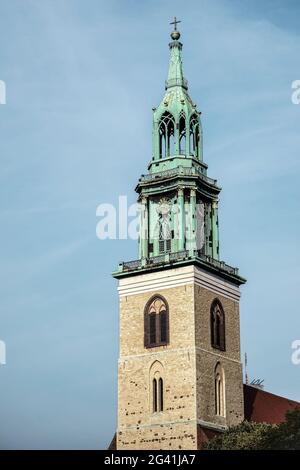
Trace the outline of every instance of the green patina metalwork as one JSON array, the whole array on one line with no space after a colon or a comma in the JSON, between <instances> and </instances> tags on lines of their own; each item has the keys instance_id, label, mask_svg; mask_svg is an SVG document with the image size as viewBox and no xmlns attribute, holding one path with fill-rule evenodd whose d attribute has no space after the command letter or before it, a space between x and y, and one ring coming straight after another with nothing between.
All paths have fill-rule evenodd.
<instances>
[{"instance_id":1,"label":"green patina metalwork","mask_svg":"<svg viewBox=\"0 0 300 470\"><path fill-rule=\"evenodd\" d=\"M242 282L236 268L232 268L219 261L218 196L221 190L216 181L207 176L207 166L203 161L203 139L200 113L188 93L188 83L184 76L182 60L182 45L177 27L178 21L174 18L174 30L171 34L169 71L165 85L165 94L159 106L153 109L152 144L152 158L148 166L149 173L140 177L136 188L142 208L140 217L139 260L120 264L118 272L113 275L117 277L163 266L194 261L200 263L211 264L213 270L217 269L238 282Z\"/></svg>"},{"instance_id":2,"label":"green patina metalwork","mask_svg":"<svg viewBox=\"0 0 300 470\"><path fill-rule=\"evenodd\" d=\"M141 177L137 186L136 190L140 195L140 200L144 199L147 203L147 216L141 219L143 233L148 233L148 243L144 244L144 236L140 241L140 258L157 257L163 252L163 245L160 241L155 231L160 220L165 224L167 216L161 216L161 206L167 200L170 208L168 220L168 230L171 234L170 242L165 247L169 253L187 249L191 252L200 246L205 253L219 259L217 204L217 200L220 190L215 181L207 177L207 166L203 161L203 140L200 113L188 93L188 85L184 75L181 55L182 51L182 44L179 40L180 35L176 27L178 22L175 18L175 29L171 35L172 40L169 45L170 53L170 61L168 74L165 86L165 94L159 106L153 110L153 122L152 137L153 141L152 158L148 167L149 174ZM207 206L205 213L203 240L197 240L197 224L202 223L197 216L197 206L200 202Z\"/></svg>"},{"instance_id":3,"label":"green patina metalwork","mask_svg":"<svg viewBox=\"0 0 300 470\"><path fill-rule=\"evenodd\" d=\"M182 165L188 167L201 167L204 174L206 174L207 165L200 165L203 160L202 130L200 114L188 93L187 81L184 77L181 54L182 48L182 43L177 40L173 40L169 45L170 51L170 62L165 94L161 102L157 108L154 108L153 117L153 130L152 134L153 144L152 161L149 166L150 173L158 172L177 167L175 166Z\"/></svg>"}]
</instances>

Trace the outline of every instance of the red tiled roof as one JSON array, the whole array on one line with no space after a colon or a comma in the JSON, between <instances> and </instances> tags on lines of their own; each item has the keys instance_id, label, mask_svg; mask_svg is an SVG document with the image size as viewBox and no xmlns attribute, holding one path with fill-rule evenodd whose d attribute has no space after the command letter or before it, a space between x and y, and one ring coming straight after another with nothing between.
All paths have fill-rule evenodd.
<instances>
[{"instance_id":1,"label":"red tiled roof","mask_svg":"<svg viewBox=\"0 0 300 470\"><path fill-rule=\"evenodd\" d=\"M300 407L300 403L288 399L265 391L249 385L244 385L244 403L245 419L249 421L274 424L278 424L285 421L285 416L287 411Z\"/></svg>"}]
</instances>

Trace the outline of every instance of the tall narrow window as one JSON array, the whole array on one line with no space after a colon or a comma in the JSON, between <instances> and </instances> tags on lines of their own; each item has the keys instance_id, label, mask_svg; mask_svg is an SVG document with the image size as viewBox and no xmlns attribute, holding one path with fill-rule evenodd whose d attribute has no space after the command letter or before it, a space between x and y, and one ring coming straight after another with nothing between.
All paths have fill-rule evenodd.
<instances>
[{"instance_id":1,"label":"tall narrow window","mask_svg":"<svg viewBox=\"0 0 300 470\"><path fill-rule=\"evenodd\" d=\"M221 336L220 332L221 326L221 321L219 313L217 311L217 313L215 316L215 330L214 334L215 336L215 345L219 346L221 349Z\"/></svg>"},{"instance_id":2,"label":"tall narrow window","mask_svg":"<svg viewBox=\"0 0 300 470\"><path fill-rule=\"evenodd\" d=\"M182 155L186 155L186 132L185 117L183 113L180 114L179 125L179 154Z\"/></svg>"},{"instance_id":3,"label":"tall narrow window","mask_svg":"<svg viewBox=\"0 0 300 470\"><path fill-rule=\"evenodd\" d=\"M160 318L160 339L163 343L167 341L167 314L166 310L161 310L159 314Z\"/></svg>"},{"instance_id":4,"label":"tall narrow window","mask_svg":"<svg viewBox=\"0 0 300 470\"><path fill-rule=\"evenodd\" d=\"M154 295L147 303L145 307L144 316L144 343L147 348L160 346L165 345L169 343L169 319L168 305L166 301L163 297L159 295Z\"/></svg>"},{"instance_id":5,"label":"tall narrow window","mask_svg":"<svg viewBox=\"0 0 300 470\"><path fill-rule=\"evenodd\" d=\"M171 156L175 154L175 145L174 132L174 128L173 126L172 130L169 135L168 147L168 156Z\"/></svg>"},{"instance_id":6,"label":"tall narrow window","mask_svg":"<svg viewBox=\"0 0 300 470\"><path fill-rule=\"evenodd\" d=\"M149 320L150 332L149 330L150 342L151 344L155 344L156 340L156 314L154 313L150 313L149 316Z\"/></svg>"},{"instance_id":7,"label":"tall narrow window","mask_svg":"<svg viewBox=\"0 0 300 470\"><path fill-rule=\"evenodd\" d=\"M165 158L167 152L166 145L166 134L165 128L164 124L163 126L161 125L159 129L159 146L160 144L159 151L159 157L161 158Z\"/></svg>"},{"instance_id":8,"label":"tall narrow window","mask_svg":"<svg viewBox=\"0 0 300 470\"><path fill-rule=\"evenodd\" d=\"M164 217L160 215L159 222L159 251L160 253L169 252L171 249L171 234L169 218L169 214L165 214L167 215Z\"/></svg>"},{"instance_id":9,"label":"tall narrow window","mask_svg":"<svg viewBox=\"0 0 300 470\"><path fill-rule=\"evenodd\" d=\"M164 407L164 401L163 403L164 398L163 393L163 379L161 378L159 378L159 411L163 411Z\"/></svg>"},{"instance_id":10,"label":"tall narrow window","mask_svg":"<svg viewBox=\"0 0 300 470\"><path fill-rule=\"evenodd\" d=\"M225 351L225 316L224 311L222 305L218 299L215 299L212 304L210 313L211 317L211 343L212 347Z\"/></svg>"},{"instance_id":11,"label":"tall narrow window","mask_svg":"<svg viewBox=\"0 0 300 470\"><path fill-rule=\"evenodd\" d=\"M153 412L157 412L158 408L158 400L157 385L157 381L154 377L152 386L153 390Z\"/></svg>"},{"instance_id":12,"label":"tall narrow window","mask_svg":"<svg viewBox=\"0 0 300 470\"><path fill-rule=\"evenodd\" d=\"M154 236L158 238L159 252L164 253L171 251L171 240L174 236L171 228L172 216L171 210L172 208L172 203L170 199L163 197L158 202L156 207L157 217L157 221L154 228Z\"/></svg>"},{"instance_id":13,"label":"tall narrow window","mask_svg":"<svg viewBox=\"0 0 300 470\"><path fill-rule=\"evenodd\" d=\"M156 360L152 364L149 370L149 402L150 406L149 409L150 413L156 413L163 412L165 408L164 385L164 368L161 362Z\"/></svg>"},{"instance_id":14,"label":"tall narrow window","mask_svg":"<svg viewBox=\"0 0 300 470\"><path fill-rule=\"evenodd\" d=\"M197 158L198 157L198 153L199 133L199 121L197 115L193 114L190 120L190 154Z\"/></svg>"},{"instance_id":15,"label":"tall narrow window","mask_svg":"<svg viewBox=\"0 0 300 470\"><path fill-rule=\"evenodd\" d=\"M219 363L218 363L215 370L215 414L219 416L225 416L225 387L224 372Z\"/></svg>"}]
</instances>

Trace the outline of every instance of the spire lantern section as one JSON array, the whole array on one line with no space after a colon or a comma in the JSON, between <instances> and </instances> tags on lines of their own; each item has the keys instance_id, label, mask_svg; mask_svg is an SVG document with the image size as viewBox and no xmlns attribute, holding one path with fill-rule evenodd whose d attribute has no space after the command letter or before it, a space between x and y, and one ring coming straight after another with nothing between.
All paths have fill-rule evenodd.
<instances>
[{"instance_id":1,"label":"spire lantern section","mask_svg":"<svg viewBox=\"0 0 300 470\"><path fill-rule=\"evenodd\" d=\"M169 43L170 54L170 58L168 75L165 84L165 94L161 102L158 107L153 109L153 142L152 161L149 167L150 172L154 172L174 168L182 165L185 167L195 167L204 174L206 173L206 166L203 162L202 139L202 129L200 117L200 113L188 93L188 86L187 81L184 76L181 53L182 49L182 43L178 41L180 34L177 30L177 24L179 21L175 18L171 24L175 25L174 31L170 34L173 41Z\"/></svg>"}]
</instances>

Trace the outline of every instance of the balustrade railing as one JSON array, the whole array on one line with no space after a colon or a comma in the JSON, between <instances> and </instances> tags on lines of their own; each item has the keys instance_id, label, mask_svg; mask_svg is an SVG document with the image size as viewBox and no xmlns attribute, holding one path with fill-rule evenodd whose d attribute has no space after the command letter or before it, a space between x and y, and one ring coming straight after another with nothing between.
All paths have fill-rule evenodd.
<instances>
[{"instance_id":1,"label":"balustrade railing","mask_svg":"<svg viewBox=\"0 0 300 470\"><path fill-rule=\"evenodd\" d=\"M217 180L211 178L205 175L198 169L194 167L190 168L186 168L182 166L173 169L166 170L141 176L140 180L145 182L168 178L179 175L188 176L194 176L192 175L199 176L203 180L215 186L217 185Z\"/></svg>"},{"instance_id":2,"label":"balustrade railing","mask_svg":"<svg viewBox=\"0 0 300 470\"><path fill-rule=\"evenodd\" d=\"M225 262L217 260L208 255L204 254L201 250L193 250L192 252L187 250L183 250L178 252L165 254L158 256L148 258L144 260L136 260L132 261L124 262L120 264L121 272L128 272L136 270L140 268L145 267L156 266L169 263L191 258L197 258L206 263L220 270L232 275L238 275L238 268L232 267L226 264Z\"/></svg>"},{"instance_id":3,"label":"balustrade railing","mask_svg":"<svg viewBox=\"0 0 300 470\"><path fill-rule=\"evenodd\" d=\"M141 267L141 260L135 260L133 261L123 262L122 265L124 271L129 271L137 269L140 267Z\"/></svg>"}]
</instances>

